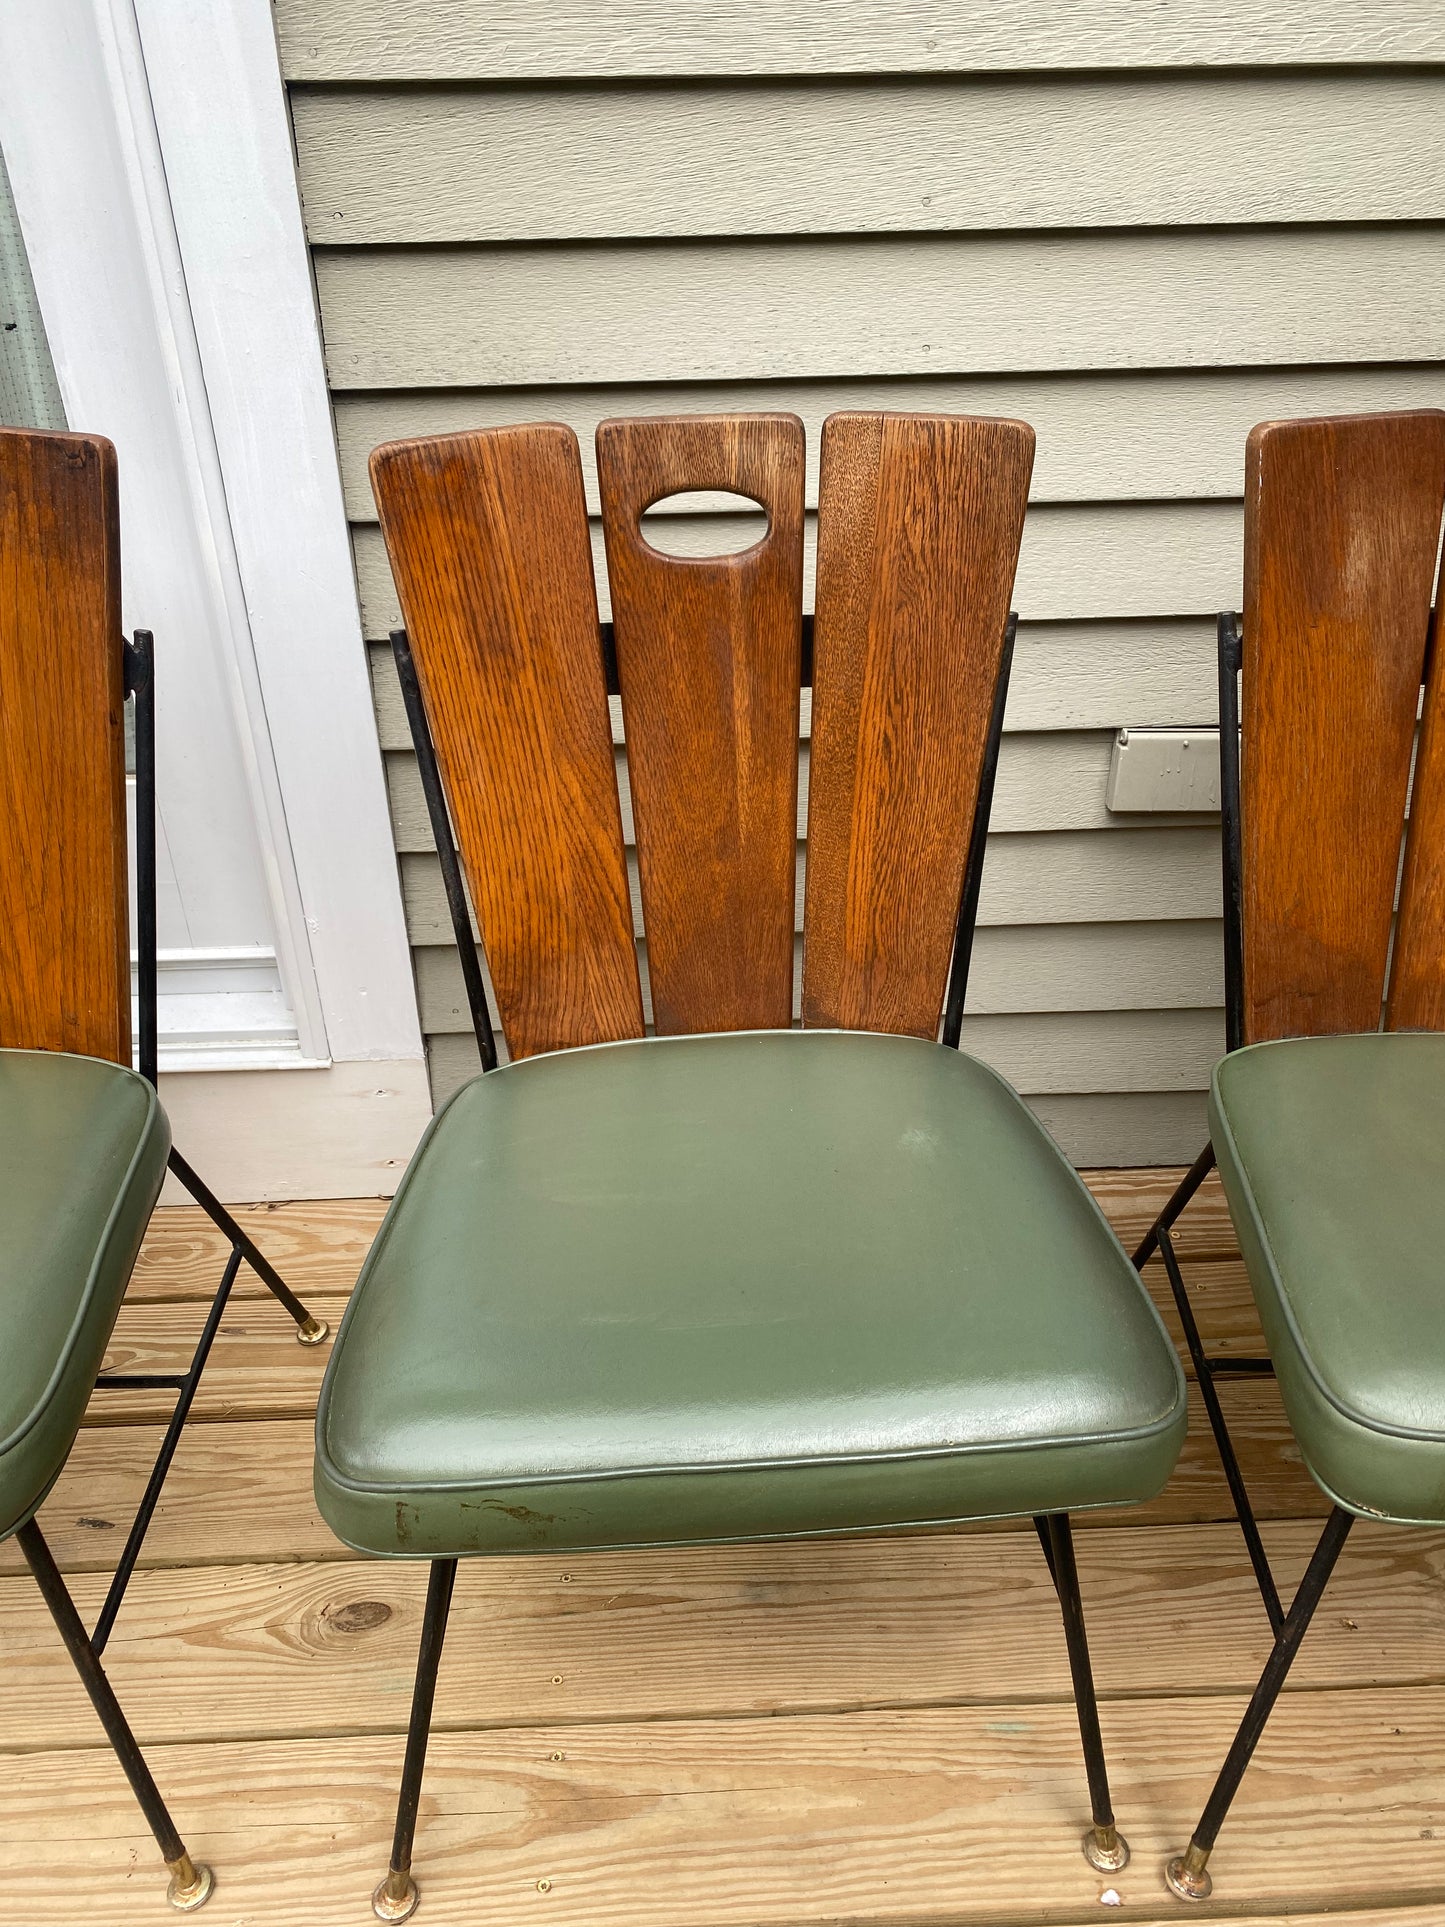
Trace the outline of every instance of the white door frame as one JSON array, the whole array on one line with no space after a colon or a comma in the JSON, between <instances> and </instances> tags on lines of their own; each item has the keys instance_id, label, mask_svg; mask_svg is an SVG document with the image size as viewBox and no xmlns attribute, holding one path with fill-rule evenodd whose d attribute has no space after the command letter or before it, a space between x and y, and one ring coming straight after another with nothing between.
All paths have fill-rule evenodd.
<instances>
[{"instance_id":1,"label":"white door frame","mask_svg":"<svg viewBox=\"0 0 1445 1927\"><path fill-rule=\"evenodd\" d=\"M268 0L0 0L0 131L43 319L71 425L111 435L120 453L127 621L184 636L190 623L219 638L277 925L277 952L301 1039L290 1070L217 1070L163 1077L163 1093L188 1156L225 1197L353 1195L390 1191L429 1113L423 1051L284 96ZM190 574L168 608L137 600L149 576L175 587L177 544L194 550ZM167 570L147 568L160 545Z\"/></svg>"}]
</instances>

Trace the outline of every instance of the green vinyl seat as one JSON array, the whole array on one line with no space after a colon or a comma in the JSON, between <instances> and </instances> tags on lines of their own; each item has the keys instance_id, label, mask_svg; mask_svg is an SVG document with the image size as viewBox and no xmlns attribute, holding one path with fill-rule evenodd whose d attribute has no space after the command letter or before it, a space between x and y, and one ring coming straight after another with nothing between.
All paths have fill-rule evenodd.
<instances>
[{"instance_id":1,"label":"green vinyl seat","mask_svg":"<svg viewBox=\"0 0 1445 1927\"><path fill-rule=\"evenodd\" d=\"M324 1517L347 1544L375 1554L420 1556L743 1539L1074 1510L1152 1497L1172 1471L1186 1427L1183 1375L1155 1309L1092 1197L1010 1086L977 1060L915 1037L776 1031L639 1040L528 1058L466 1084L432 1123L379 1234L339 1332L317 1412L316 1494Z\"/></svg>"},{"instance_id":2,"label":"green vinyl seat","mask_svg":"<svg viewBox=\"0 0 1445 1927\"><path fill-rule=\"evenodd\" d=\"M29 1521L64 1464L81 1420L166 1169L170 1130L152 1086L127 1068L101 1060L52 1052L0 1049L0 1455L0 1538Z\"/></svg>"},{"instance_id":3,"label":"green vinyl seat","mask_svg":"<svg viewBox=\"0 0 1445 1927\"><path fill-rule=\"evenodd\" d=\"M1210 1102L1212 1139L1285 1405L1306 1464L1327 1495L1352 1513L1410 1523L1445 1523L1445 1035L1401 1032L1288 1039L1255 1044L1226 1056L1214 1072Z\"/></svg>"}]
</instances>

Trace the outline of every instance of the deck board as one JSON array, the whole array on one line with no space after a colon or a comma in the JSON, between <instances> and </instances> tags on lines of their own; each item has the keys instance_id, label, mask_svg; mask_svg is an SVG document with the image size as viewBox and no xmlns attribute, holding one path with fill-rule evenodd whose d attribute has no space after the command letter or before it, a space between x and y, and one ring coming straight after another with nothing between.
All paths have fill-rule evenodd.
<instances>
[{"instance_id":1,"label":"deck board","mask_svg":"<svg viewBox=\"0 0 1445 1927\"><path fill-rule=\"evenodd\" d=\"M1070 1685L1053 1589L1032 1533L988 1539L941 1537L471 1561L458 1579L435 1715L437 1729L1066 1699ZM188 1568L139 1574L109 1647L107 1665L144 1741L180 1741L199 1729L216 1738L285 1738L404 1729L427 1575L424 1562L345 1562ZM1268 1651L1265 1619L1233 1524L1149 1531L1101 1530L1080 1541L1079 1560L1101 1698L1247 1691ZM1355 1533L1289 1689L1445 1682L1445 1534L1366 1525ZM32 1584L21 1575L0 1580L3 1729L12 1750L100 1744L100 1734ZM1313 1521L1267 1528L1282 1586L1298 1579L1318 1534ZM79 1576L71 1589L89 1623L105 1590L101 1576Z\"/></svg>"},{"instance_id":2,"label":"deck board","mask_svg":"<svg viewBox=\"0 0 1445 1927\"><path fill-rule=\"evenodd\" d=\"M1237 1696L1116 1701L1102 1716L1135 1860L1107 1883L1085 1866L1076 1842L1086 1816L1073 1707L1061 1703L438 1733L429 1754L417 1859L432 1922L504 1927L539 1919L572 1927L791 1927L802 1922L1079 1923L1098 1920L1101 1889L1115 1887L1130 1918L1182 1918L1164 1906L1158 1868L1195 1813L1242 1704ZM1406 1691L1294 1694L1282 1704L1217 1851L1215 1874L1234 1908L1445 1905L1445 1688ZM400 1734L154 1748L154 1769L185 1819L193 1847L221 1870L211 1922L298 1927L356 1927L385 1859L401 1751ZM27 1755L0 1808L10 1909L27 1923L76 1922L128 1895L127 1918L159 1903L152 1855L107 1753L97 1749ZM51 1855L65 1841L64 1881Z\"/></svg>"},{"instance_id":3,"label":"deck board","mask_svg":"<svg viewBox=\"0 0 1445 1927\"><path fill-rule=\"evenodd\" d=\"M428 1921L498 1927L545 1919L562 1927L1014 1926L1097 1921L1105 1885L1078 1856L1085 1792L1057 1614L1032 1533L1016 1526L759 1547L474 1561L463 1570L441 1681L417 1852ZM359 1922L386 1857L425 1567L356 1559L329 1534L310 1497L311 1415L326 1356L297 1347L286 1321L244 1270L108 1661L189 1841L220 1875L208 1921L313 1927ZM1445 1913L1445 1534L1363 1525L1356 1532L1214 1859L1220 1910L1244 1927L1443 1927ZM1119 1812L1136 1858L1114 1882L1125 1918L1152 1927L1183 1919L1159 1882L1159 1861L1185 1838L1263 1651L1263 1619L1197 1400L1189 1443L1172 1484L1152 1506L1087 1519L1078 1550ZM1 1838L8 1844L7 1910L35 1926L162 1917L158 1861L11 1542L0 1547ZM164 1398L110 1393L44 1508L41 1521L86 1613L92 1614L159 1437ZM183 1362L225 1249L195 1211L159 1213L117 1329L113 1355L131 1369ZM1301 1570L1325 1504L1302 1468L1272 1383L1224 1386L1245 1470L1285 1580ZM385 1204L366 1200L252 1209L246 1226L334 1327ZM1210 1180L1178 1238L1207 1342L1221 1353L1260 1345L1252 1303L1216 1180ZM1092 1185L1127 1245L1141 1238L1177 1173L1092 1173ZM1149 1282L1174 1327L1157 1265Z\"/></svg>"}]
</instances>

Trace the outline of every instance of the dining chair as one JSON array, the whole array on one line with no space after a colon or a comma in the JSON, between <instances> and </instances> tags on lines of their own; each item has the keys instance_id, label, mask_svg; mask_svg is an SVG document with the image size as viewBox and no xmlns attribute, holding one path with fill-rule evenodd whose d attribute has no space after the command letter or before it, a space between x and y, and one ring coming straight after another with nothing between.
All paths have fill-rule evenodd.
<instances>
[{"instance_id":1,"label":"dining chair","mask_svg":"<svg viewBox=\"0 0 1445 1927\"><path fill-rule=\"evenodd\" d=\"M1188 1848L1168 1864L1167 1883L1182 1899L1205 1899L1213 1886L1207 1861L1355 1517L1445 1525L1445 1309L1438 1268L1445 1228L1445 742L1445 680L1432 601L1445 500L1445 411L1265 423L1250 433L1246 453L1243 628L1231 613L1219 621L1227 1054L1212 1074L1209 1142L1135 1255L1141 1267L1157 1250L1166 1269L1272 1629L1272 1650ZM1287 1610L1279 1597L1214 1383L1222 1374L1272 1371L1306 1466L1332 1505L1318 1544ZM1170 1228L1217 1163L1269 1349L1267 1358L1216 1360L1204 1353ZM1423 718L1411 772L1423 678Z\"/></svg>"},{"instance_id":2,"label":"dining chair","mask_svg":"<svg viewBox=\"0 0 1445 1927\"><path fill-rule=\"evenodd\" d=\"M1070 1529L1071 1512L1147 1499L1168 1479L1186 1426L1182 1374L1160 1319L1098 1207L1044 1130L1001 1076L957 1049L1012 635L1008 612L1032 463L1033 431L1001 419L835 414L823 427L814 621L803 619L804 432L790 414L604 421L596 438L611 625L600 625L579 447L569 427L546 423L394 443L372 454L372 481L407 627L393 638L484 1066L433 1119L377 1238L340 1327L317 1413L316 1497L337 1536L362 1552L431 1562L391 1863L372 1900L380 1920L404 1921L417 1905L412 1848L439 1659L459 1559L471 1555L759 1541L1032 1515L1060 1600L1092 1807L1084 1854L1106 1872L1128 1860L1110 1800ZM661 553L643 514L673 493L740 493L766 512L761 539L725 557ZM812 688L800 1019L794 1029L800 691ZM641 906L631 899L608 688L619 693ZM461 873L471 894L509 1061L502 1065Z\"/></svg>"},{"instance_id":3,"label":"dining chair","mask_svg":"<svg viewBox=\"0 0 1445 1927\"><path fill-rule=\"evenodd\" d=\"M177 1151L156 1093L157 1059L153 650L145 631L128 643L121 634L117 466L113 445L98 436L0 429L0 1124L0 1539L15 1535L171 1871L169 1900L182 1911L204 1904L213 1876L189 1858L100 1664L240 1266L248 1261L294 1319L305 1344L328 1335ZM118 1388L174 1391L175 1406L95 1627L87 1634L35 1517L66 1462L90 1396ZM230 1239L231 1251L186 1370L177 1372L103 1372L102 1359L167 1168ZM132 1069L124 705L135 700L140 1068Z\"/></svg>"}]
</instances>

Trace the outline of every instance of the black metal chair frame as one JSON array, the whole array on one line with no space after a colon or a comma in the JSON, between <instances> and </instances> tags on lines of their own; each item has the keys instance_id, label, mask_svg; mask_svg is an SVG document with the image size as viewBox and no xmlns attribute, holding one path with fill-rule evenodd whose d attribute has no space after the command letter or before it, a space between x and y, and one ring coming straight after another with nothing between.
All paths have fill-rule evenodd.
<instances>
[{"instance_id":1,"label":"black metal chair frame","mask_svg":"<svg viewBox=\"0 0 1445 1927\"><path fill-rule=\"evenodd\" d=\"M121 1607L242 1262L248 1263L296 1323L299 1343L319 1346L330 1333L327 1324L311 1315L235 1219L176 1150L171 1149L168 1168L229 1240L231 1249L188 1366L183 1371L160 1373L101 1372L95 1390L172 1390L176 1395L175 1405L93 1631L87 1632L34 1516L16 1532L17 1540L171 1873L167 1898L182 1912L202 1906L213 1888L211 1870L191 1862L102 1668L101 1659ZM139 1019L137 1069L156 1088L158 1071L155 701L153 636L139 629L131 641L122 640L125 696L134 701L137 844L136 850Z\"/></svg>"},{"instance_id":2,"label":"black metal chair frame","mask_svg":"<svg viewBox=\"0 0 1445 1927\"><path fill-rule=\"evenodd\" d=\"M1166 1881L1180 1899L1205 1900L1213 1889L1207 1863L1216 1839L1350 1531L1354 1514L1334 1505L1288 1609L1283 1605L1223 1413L1216 1382L1218 1378L1275 1375L1270 1357L1211 1358L1204 1348L1172 1238L1172 1229L1216 1163L1212 1142L1205 1145L1132 1257L1140 1272L1157 1252L1163 1264L1273 1639L1271 1651L1186 1851L1167 1862ZM1217 622L1226 1037L1226 1054L1243 1047L1244 1032L1239 676L1242 665L1242 637L1237 613L1222 612Z\"/></svg>"},{"instance_id":3,"label":"black metal chair frame","mask_svg":"<svg viewBox=\"0 0 1445 1927\"><path fill-rule=\"evenodd\" d=\"M1068 1514L1037 1516L1033 1520L1060 1604L1090 1797L1091 1825L1082 1838L1085 1857L1098 1872L1114 1873L1128 1865L1129 1847L1115 1825ZM393 1923L407 1920L416 1909L420 1893L411 1872L412 1852L438 1672L458 1562L456 1558L437 1558L431 1565L389 1870L372 1897L376 1918ZM484 1075L497 1067L496 1041L464 881L421 690L406 631L398 628L390 638L441 870ZM940 1036L942 1044L958 1049L1017 619L1010 614L996 682L957 919ZM599 625L608 693L619 693L613 624ZM802 683L812 683L813 620L803 617Z\"/></svg>"}]
</instances>

